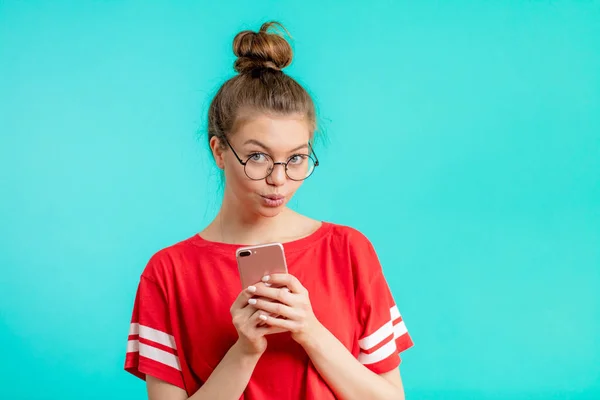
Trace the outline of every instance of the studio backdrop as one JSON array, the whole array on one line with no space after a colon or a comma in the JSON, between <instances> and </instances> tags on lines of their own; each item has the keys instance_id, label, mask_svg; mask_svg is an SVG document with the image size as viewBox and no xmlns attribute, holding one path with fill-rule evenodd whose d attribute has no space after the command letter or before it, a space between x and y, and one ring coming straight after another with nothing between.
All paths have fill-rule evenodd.
<instances>
[{"instance_id":1,"label":"studio backdrop","mask_svg":"<svg viewBox=\"0 0 600 400\"><path fill-rule=\"evenodd\" d=\"M264 21L278 20L289 30L295 58L286 72L306 87L318 107L319 129L315 146L321 164L290 204L310 217L356 227L372 240L415 346L402 355L401 370L408 399L600 399L600 3L596 1L252 1L28 1L0 0L0 377L1 399L145 399L145 384L123 370L131 310L139 277L152 253L201 231L220 206L220 177L207 150L206 121L207 106L220 85L233 74L232 37L242 29L257 30Z\"/></svg>"}]
</instances>

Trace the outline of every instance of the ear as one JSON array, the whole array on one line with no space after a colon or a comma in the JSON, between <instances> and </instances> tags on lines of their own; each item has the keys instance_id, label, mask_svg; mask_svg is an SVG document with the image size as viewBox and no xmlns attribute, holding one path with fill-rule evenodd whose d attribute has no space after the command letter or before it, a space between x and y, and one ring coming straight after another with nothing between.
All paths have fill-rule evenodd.
<instances>
[{"instance_id":1,"label":"ear","mask_svg":"<svg viewBox=\"0 0 600 400\"><path fill-rule=\"evenodd\" d=\"M219 169L223 170L225 165L224 160L224 150L218 137L214 136L210 138L209 145L217 166Z\"/></svg>"}]
</instances>

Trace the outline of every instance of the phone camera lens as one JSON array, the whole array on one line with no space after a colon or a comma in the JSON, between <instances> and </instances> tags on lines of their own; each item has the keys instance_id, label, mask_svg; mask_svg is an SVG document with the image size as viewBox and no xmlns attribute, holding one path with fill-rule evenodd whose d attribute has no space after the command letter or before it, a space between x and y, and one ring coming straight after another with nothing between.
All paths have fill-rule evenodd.
<instances>
[{"instance_id":1,"label":"phone camera lens","mask_svg":"<svg viewBox=\"0 0 600 400\"><path fill-rule=\"evenodd\" d=\"M246 257L251 255L251 252L247 250L245 251L240 252L240 256L242 257Z\"/></svg>"}]
</instances>

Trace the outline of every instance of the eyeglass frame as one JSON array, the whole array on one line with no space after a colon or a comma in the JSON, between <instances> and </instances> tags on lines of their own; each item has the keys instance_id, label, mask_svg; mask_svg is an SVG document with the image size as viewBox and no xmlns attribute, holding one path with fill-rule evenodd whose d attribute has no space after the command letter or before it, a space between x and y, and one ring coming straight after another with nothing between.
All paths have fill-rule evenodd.
<instances>
[{"instance_id":1,"label":"eyeglass frame","mask_svg":"<svg viewBox=\"0 0 600 400\"><path fill-rule=\"evenodd\" d=\"M244 166L244 172L247 177L252 180L257 181L268 178L272 174L274 170L276 165L280 165L284 166L284 170L286 175L290 180L297 181L302 181L306 179L312 175L316 167L319 166L319 161L317 156L310 142L308 142L309 152L310 153L305 155L312 159L311 153L314 157L314 165L313 169L309 175L302 179L297 180L290 177L287 172L289 162L293 156L292 156L285 162L276 162L272 156L267 153L261 152L255 152L244 162L238 155L229 141L225 135L223 138L229 147L232 151L239 163ZM269 157L273 162L273 166L269 172L265 177L257 179L250 177L246 171L246 166L250 158L256 153L260 153L265 155Z\"/></svg>"}]
</instances>

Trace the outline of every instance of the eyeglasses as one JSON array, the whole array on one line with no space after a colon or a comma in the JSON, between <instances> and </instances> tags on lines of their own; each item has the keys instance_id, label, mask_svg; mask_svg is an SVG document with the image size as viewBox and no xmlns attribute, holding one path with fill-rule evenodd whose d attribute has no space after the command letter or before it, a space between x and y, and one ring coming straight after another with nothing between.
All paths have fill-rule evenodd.
<instances>
[{"instance_id":1,"label":"eyeglasses","mask_svg":"<svg viewBox=\"0 0 600 400\"><path fill-rule=\"evenodd\" d=\"M301 181L307 178L313 173L315 168L319 165L318 159L310 143L308 143L309 149L311 154L295 154L288 158L287 162L274 162L273 158L267 154L262 152L256 152L252 154L244 161L240 158L229 142L226 137L223 138L241 165L244 165L244 171L248 178L252 180L260 180L264 179L270 175L276 165L282 165L288 178L295 181Z\"/></svg>"}]
</instances>

